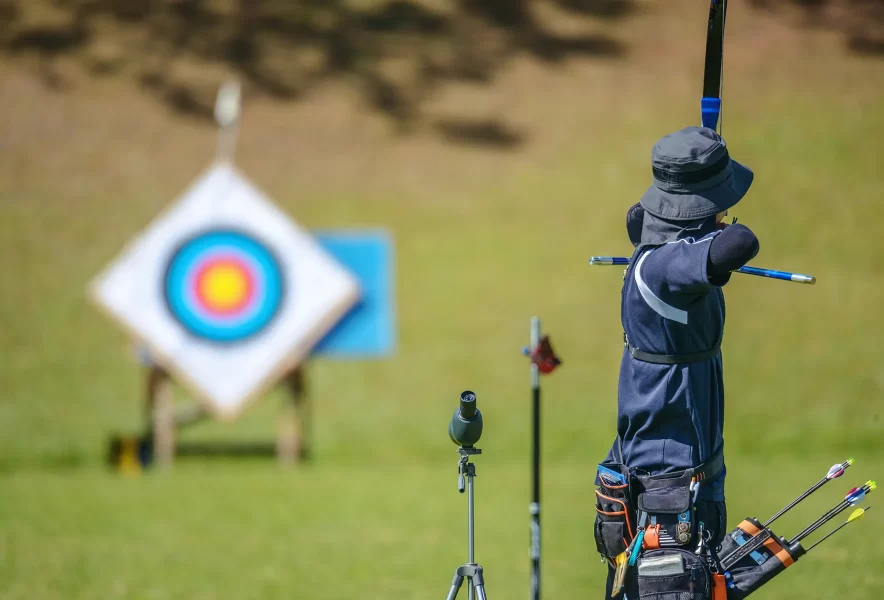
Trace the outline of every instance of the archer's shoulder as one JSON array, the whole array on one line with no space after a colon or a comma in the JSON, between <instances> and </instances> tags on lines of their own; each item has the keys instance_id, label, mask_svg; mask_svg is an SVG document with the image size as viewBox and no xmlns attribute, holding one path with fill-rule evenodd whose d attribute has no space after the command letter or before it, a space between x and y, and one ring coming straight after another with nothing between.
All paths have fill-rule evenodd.
<instances>
[{"instance_id":1,"label":"archer's shoulder","mask_svg":"<svg viewBox=\"0 0 884 600\"><path fill-rule=\"evenodd\" d=\"M758 238L752 230L743 224L737 223L726 227L719 232L719 241L716 243L729 243L741 246L757 246L759 243Z\"/></svg>"},{"instance_id":2,"label":"archer's shoulder","mask_svg":"<svg viewBox=\"0 0 884 600\"><path fill-rule=\"evenodd\" d=\"M691 249L703 246L706 246L722 233L722 230L717 230L702 236L690 236L669 242L660 246L661 249L665 249L671 252L683 252L687 249Z\"/></svg>"}]
</instances>

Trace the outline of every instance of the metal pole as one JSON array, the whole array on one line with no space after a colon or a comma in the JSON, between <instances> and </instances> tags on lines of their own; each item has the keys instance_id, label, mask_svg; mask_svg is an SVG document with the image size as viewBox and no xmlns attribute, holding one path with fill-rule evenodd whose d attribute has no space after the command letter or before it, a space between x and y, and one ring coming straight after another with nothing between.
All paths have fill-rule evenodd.
<instances>
[{"instance_id":1,"label":"metal pole","mask_svg":"<svg viewBox=\"0 0 884 600\"><path fill-rule=\"evenodd\" d=\"M468 519L469 541L469 564L475 564L474 553L474 490L473 475L472 471L467 471L468 481L468 500L469 512ZM468 578L468 596L469 600L473 600L474 592L474 587L472 578Z\"/></svg>"},{"instance_id":2,"label":"metal pole","mask_svg":"<svg viewBox=\"0 0 884 600\"><path fill-rule=\"evenodd\" d=\"M539 600L540 596L540 456L540 380L538 367L533 360L530 364L531 374L533 427L532 476L533 481L532 490L532 500L530 507L531 520L530 524L531 544L530 550L531 564L531 600ZM541 327L540 320L537 316L531 318L530 341L530 352L534 352L540 342L540 335Z\"/></svg>"}]
</instances>

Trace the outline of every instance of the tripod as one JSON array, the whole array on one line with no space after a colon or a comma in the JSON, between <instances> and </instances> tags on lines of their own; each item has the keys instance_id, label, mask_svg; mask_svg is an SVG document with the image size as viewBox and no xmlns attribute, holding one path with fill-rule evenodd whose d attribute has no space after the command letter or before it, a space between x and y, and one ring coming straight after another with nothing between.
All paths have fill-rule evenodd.
<instances>
[{"instance_id":1,"label":"tripod","mask_svg":"<svg viewBox=\"0 0 884 600\"><path fill-rule=\"evenodd\" d=\"M481 454L481 449L461 446L457 449L460 456L458 467L458 484L459 492L463 494L465 487L465 477L468 485L468 526L469 548L469 559L467 563L457 568L447 600L454 600L465 578L468 579L468 586L469 600L474 600L474 590L476 595L476 600L486 600L482 565L474 563L474 496L473 479L475 475L475 465L469 462L469 456L476 454Z\"/></svg>"}]
</instances>

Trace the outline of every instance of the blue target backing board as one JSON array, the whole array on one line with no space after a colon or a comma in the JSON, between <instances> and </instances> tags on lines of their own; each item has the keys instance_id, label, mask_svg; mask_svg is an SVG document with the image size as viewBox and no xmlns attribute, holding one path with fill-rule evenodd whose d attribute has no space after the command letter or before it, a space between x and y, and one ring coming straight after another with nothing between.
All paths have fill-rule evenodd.
<instances>
[{"instance_id":1,"label":"blue target backing board","mask_svg":"<svg viewBox=\"0 0 884 600\"><path fill-rule=\"evenodd\" d=\"M200 176L185 193L125 247L118 257L90 284L90 298L148 352L152 360L171 372L220 419L230 420L240 415L248 403L266 392L281 376L306 358L339 321L357 304L361 295L359 280L317 242L315 237L281 211L230 164L217 163Z\"/></svg>"},{"instance_id":2,"label":"blue target backing board","mask_svg":"<svg viewBox=\"0 0 884 600\"><path fill-rule=\"evenodd\" d=\"M359 301L318 344L312 353L317 356L344 360L388 357L396 350L396 319L394 271L394 246L390 234L383 230L360 229L356 230L334 230L313 232L319 244L358 280L361 292Z\"/></svg>"}]
</instances>

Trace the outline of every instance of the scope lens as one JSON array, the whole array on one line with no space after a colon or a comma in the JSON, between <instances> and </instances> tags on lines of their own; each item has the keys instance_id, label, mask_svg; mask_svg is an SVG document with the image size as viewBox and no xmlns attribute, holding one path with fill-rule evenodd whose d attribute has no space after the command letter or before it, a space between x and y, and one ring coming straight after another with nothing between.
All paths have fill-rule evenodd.
<instances>
[{"instance_id":1,"label":"scope lens","mask_svg":"<svg viewBox=\"0 0 884 600\"><path fill-rule=\"evenodd\" d=\"M461 411L461 416L465 419L469 420L474 418L476 413L476 395L471 391L464 391L461 395L460 399Z\"/></svg>"}]
</instances>

